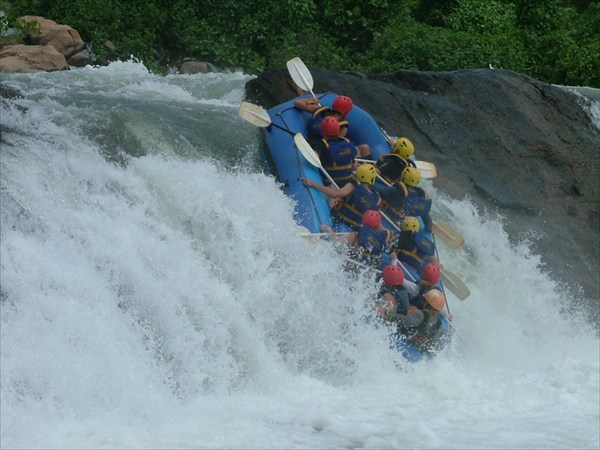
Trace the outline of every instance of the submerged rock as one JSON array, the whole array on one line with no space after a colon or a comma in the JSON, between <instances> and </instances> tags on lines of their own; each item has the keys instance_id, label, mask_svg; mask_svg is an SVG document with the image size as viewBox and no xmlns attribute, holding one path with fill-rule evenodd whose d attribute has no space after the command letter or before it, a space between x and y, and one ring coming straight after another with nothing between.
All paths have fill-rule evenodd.
<instances>
[{"instance_id":1,"label":"submerged rock","mask_svg":"<svg viewBox=\"0 0 600 450\"><path fill-rule=\"evenodd\" d=\"M438 169L437 188L458 199L468 197L483 210L506 216L505 229L513 241L537 235L534 248L552 275L573 287L583 287L590 311L597 321L600 295L599 277L600 263L600 132L589 111L592 101L573 92L510 71L487 69L467 70L452 72L426 72L402 71L368 78L352 73L339 73L311 68L315 93L334 92L351 96L355 104L368 111L390 135L408 137L415 145L417 158L435 163ZM246 95L249 100L268 108L298 95L298 91L284 68L263 73L246 84Z\"/></svg>"}]
</instances>

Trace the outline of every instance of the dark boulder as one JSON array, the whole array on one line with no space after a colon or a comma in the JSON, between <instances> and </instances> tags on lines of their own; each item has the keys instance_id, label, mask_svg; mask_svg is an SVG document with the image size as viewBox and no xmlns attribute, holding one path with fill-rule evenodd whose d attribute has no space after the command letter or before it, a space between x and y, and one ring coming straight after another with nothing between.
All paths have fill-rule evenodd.
<instances>
[{"instance_id":1,"label":"dark boulder","mask_svg":"<svg viewBox=\"0 0 600 450\"><path fill-rule=\"evenodd\" d=\"M590 314L598 320L600 253L599 191L600 187L600 130L589 113L590 100L567 90L510 71L487 69L468 70L453 72L424 72L402 71L368 78L352 73L340 73L311 68L314 81L314 92L333 92L349 95L357 105L368 111L390 135L405 136L414 142L418 158L437 164L439 175L435 182L437 188L458 199L467 196L484 211L497 212L506 217L505 228L513 241L532 235L539 235L533 249L541 255L546 268L558 279L574 287L580 286L584 289ZM299 92L283 68L264 73L246 84L246 98L268 108L296 96Z\"/></svg>"}]
</instances>

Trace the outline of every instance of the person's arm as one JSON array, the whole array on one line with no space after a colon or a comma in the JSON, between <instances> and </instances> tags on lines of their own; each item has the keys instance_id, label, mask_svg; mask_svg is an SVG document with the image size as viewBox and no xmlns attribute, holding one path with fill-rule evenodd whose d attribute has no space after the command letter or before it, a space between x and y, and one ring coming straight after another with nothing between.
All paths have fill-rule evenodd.
<instances>
[{"instance_id":1,"label":"person's arm","mask_svg":"<svg viewBox=\"0 0 600 450\"><path fill-rule=\"evenodd\" d=\"M415 283L406 279L405 279L402 285L407 291L411 297L417 296L418 295L420 291L419 286Z\"/></svg>"},{"instance_id":2,"label":"person's arm","mask_svg":"<svg viewBox=\"0 0 600 450\"><path fill-rule=\"evenodd\" d=\"M407 315L397 314L391 314L385 315L387 319L405 328L411 328L416 327L421 324L425 317L423 311L414 308L415 310Z\"/></svg>"},{"instance_id":3,"label":"person's arm","mask_svg":"<svg viewBox=\"0 0 600 450\"><path fill-rule=\"evenodd\" d=\"M309 179L304 178L303 181L306 186L315 188L329 197L338 199L345 197L350 194L351 194L354 189L354 185L352 183L348 183L339 189L333 186L325 186L319 183L313 181Z\"/></svg>"},{"instance_id":4,"label":"person's arm","mask_svg":"<svg viewBox=\"0 0 600 450\"><path fill-rule=\"evenodd\" d=\"M317 110L320 106L316 100L316 99L312 98L310 99L300 99L295 101L294 104L295 107L304 111L306 111L312 114L313 112Z\"/></svg>"},{"instance_id":5,"label":"person's arm","mask_svg":"<svg viewBox=\"0 0 600 450\"><path fill-rule=\"evenodd\" d=\"M394 315L397 308L397 304L396 300L393 295L389 293L385 293L383 296L383 300L385 301L385 306L377 306L377 312L385 317L390 317Z\"/></svg>"},{"instance_id":6,"label":"person's arm","mask_svg":"<svg viewBox=\"0 0 600 450\"><path fill-rule=\"evenodd\" d=\"M358 233L354 231L340 236L333 231L327 224L321 224L321 230L327 232L332 239L338 242L341 242L346 244L351 245L355 244L357 239Z\"/></svg>"}]
</instances>

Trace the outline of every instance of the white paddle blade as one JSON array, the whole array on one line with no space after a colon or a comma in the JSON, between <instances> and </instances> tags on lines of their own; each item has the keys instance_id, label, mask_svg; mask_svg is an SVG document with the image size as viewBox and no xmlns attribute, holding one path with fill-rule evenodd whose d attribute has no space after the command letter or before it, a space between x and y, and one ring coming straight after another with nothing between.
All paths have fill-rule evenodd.
<instances>
[{"instance_id":1,"label":"white paddle blade","mask_svg":"<svg viewBox=\"0 0 600 450\"><path fill-rule=\"evenodd\" d=\"M291 77L295 84L303 90L312 92L312 90L314 83L312 76L310 72L303 62L299 57L291 58L287 63L287 67Z\"/></svg>"},{"instance_id":2,"label":"white paddle blade","mask_svg":"<svg viewBox=\"0 0 600 450\"><path fill-rule=\"evenodd\" d=\"M453 227L449 224L444 222L434 222L432 228L433 234L440 237L447 245L453 249L460 249L464 244L464 239L462 235Z\"/></svg>"},{"instance_id":3,"label":"white paddle blade","mask_svg":"<svg viewBox=\"0 0 600 450\"><path fill-rule=\"evenodd\" d=\"M316 167L321 169L322 167L321 161L316 153L312 148L308 142L300 132L294 136L294 141L297 147L305 159L312 165Z\"/></svg>"},{"instance_id":4,"label":"white paddle blade","mask_svg":"<svg viewBox=\"0 0 600 450\"><path fill-rule=\"evenodd\" d=\"M432 163L424 161L415 161L416 166L421 174L422 178L431 179L437 177L437 170L436 166Z\"/></svg>"},{"instance_id":5,"label":"white paddle blade","mask_svg":"<svg viewBox=\"0 0 600 450\"><path fill-rule=\"evenodd\" d=\"M445 269L441 270L441 280L446 288L452 292L459 300L463 301L467 299L470 295L470 291L464 283L458 276L451 272Z\"/></svg>"},{"instance_id":6,"label":"white paddle blade","mask_svg":"<svg viewBox=\"0 0 600 450\"><path fill-rule=\"evenodd\" d=\"M248 102L241 102L239 110L239 116L244 120L256 126L261 127L265 127L269 126L272 122L270 117L267 111L263 108L258 105L253 104Z\"/></svg>"}]
</instances>

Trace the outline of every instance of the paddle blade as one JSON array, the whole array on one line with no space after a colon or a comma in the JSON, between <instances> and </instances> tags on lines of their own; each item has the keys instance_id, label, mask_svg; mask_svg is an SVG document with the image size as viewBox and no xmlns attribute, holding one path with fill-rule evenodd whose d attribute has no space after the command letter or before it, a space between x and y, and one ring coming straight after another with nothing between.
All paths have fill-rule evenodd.
<instances>
[{"instance_id":1,"label":"paddle blade","mask_svg":"<svg viewBox=\"0 0 600 450\"><path fill-rule=\"evenodd\" d=\"M272 122L270 117L267 111L263 108L257 105L247 102L241 102L239 110L239 116L244 120L256 126L261 127L265 127L269 126Z\"/></svg>"},{"instance_id":2,"label":"paddle blade","mask_svg":"<svg viewBox=\"0 0 600 450\"><path fill-rule=\"evenodd\" d=\"M310 72L303 62L298 56L287 61L287 67L290 75L295 84L299 87L305 91L312 91L314 84L312 76Z\"/></svg>"},{"instance_id":3,"label":"paddle blade","mask_svg":"<svg viewBox=\"0 0 600 450\"><path fill-rule=\"evenodd\" d=\"M322 169L322 165L320 160L318 156L303 135L300 132L294 135L294 141L297 147L306 160L312 165L318 168Z\"/></svg>"},{"instance_id":4,"label":"paddle blade","mask_svg":"<svg viewBox=\"0 0 600 450\"><path fill-rule=\"evenodd\" d=\"M467 299L470 295L470 291L463 281L459 277L453 273L445 269L441 270L441 280L443 283L444 287L451 291L459 300L463 301Z\"/></svg>"},{"instance_id":5,"label":"paddle blade","mask_svg":"<svg viewBox=\"0 0 600 450\"><path fill-rule=\"evenodd\" d=\"M421 174L422 178L431 179L437 177L437 171L436 166L432 163L424 161L415 161L416 166Z\"/></svg>"},{"instance_id":6,"label":"paddle blade","mask_svg":"<svg viewBox=\"0 0 600 450\"><path fill-rule=\"evenodd\" d=\"M464 244L464 239L460 233L449 224L444 222L434 222L432 229L434 235L438 236L450 247L454 249L460 249Z\"/></svg>"}]
</instances>

